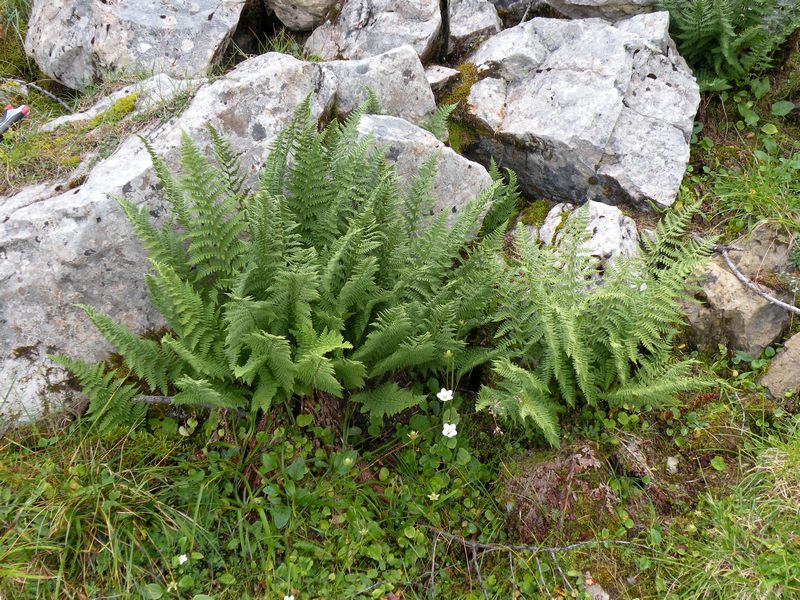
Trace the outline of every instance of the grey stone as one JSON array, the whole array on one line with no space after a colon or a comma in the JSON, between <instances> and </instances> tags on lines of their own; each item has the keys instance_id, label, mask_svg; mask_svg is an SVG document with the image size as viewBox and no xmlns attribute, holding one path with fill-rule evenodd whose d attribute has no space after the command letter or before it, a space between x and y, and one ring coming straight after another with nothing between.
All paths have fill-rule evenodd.
<instances>
[{"instance_id":1,"label":"grey stone","mask_svg":"<svg viewBox=\"0 0 800 600\"><path fill-rule=\"evenodd\" d=\"M138 0L134 2L100 2L93 0L33 0L25 46L42 71L70 88L79 89L106 78L110 73L129 70L163 72L176 77L192 77L204 75L219 58L238 23L244 4L243 0Z\"/></svg>"},{"instance_id":2,"label":"grey stone","mask_svg":"<svg viewBox=\"0 0 800 600\"><path fill-rule=\"evenodd\" d=\"M340 116L345 116L367 99L366 86L370 87L378 98L382 113L403 118L414 123L421 123L424 117L436 108L434 96L419 58L411 46L406 45L375 56L359 60L341 61L333 61L322 64L324 68L332 72L337 79L336 110Z\"/></svg>"},{"instance_id":3,"label":"grey stone","mask_svg":"<svg viewBox=\"0 0 800 600\"><path fill-rule=\"evenodd\" d=\"M433 213L447 212L448 223L452 224L460 211L484 189L492 185L492 180L484 167L461 156L445 145L429 132L402 119L389 116L365 115L359 125L359 134L363 137L371 136L375 144L386 149L388 159L395 167L400 178L407 178L415 174L432 155L438 154L437 172L433 184L432 195L434 200Z\"/></svg>"},{"instance_id":4,"label":"grey stone","mask_svg":"<svg viewBox=\"0 0 800 600\"><path fill-rule=\"evenodd\" d=\"M684 304L687 320L687 337L692 344L702 350L715 350L719 343L733 351L741 350L756 358L769 345L776 341L789 323L789 314L783 309L770 303L745 287L718 258L703 268L697 277L700 288L698 298L702 303L688 302Z\"/></svg>"},{"instance_id":5,"label":"grey stone","mask_svg":"<svg viewBox=\"0 0 800 600\"><path fill-rule=\"evenodd\" d=\"M622 19L642 13L652 12L656 9L658 0L544 0L547 4L565 16L576 19L596 17L612 21Z\"/></svg>"},{"instance_id":6,"label":"grey stone","mask_svg":"<svg viewBox=\"0 0 800 600\"><path fill-rule=\"evenodd\" d=\"M770 362L767 373L760 379L760 384L765 387L771 396L776 399L782 399L786 392L796 393L800 387L800 332L786 341L783 348Z\"/></svg>"},{"instance_id":7,"label":"grey stone","mask_svg":"<svg viewBox=\"0 0 800 600\"><path fill-rule=\"evenodd\" d=\"M451 0L448 4L449 25L448 48L448 54L459 56L473 50L477 45L498 32L502 29L502 23L493 4L487 0Z\"/></svg>"},{"instance_id":8,"label":"grey stone","mask_svg":"<svg viewBox=\"0 0 800 600\"><path fill-rule=\"evenodd\" d=\"M441 27L441 14L438 0L344 0L340 12L334 21L327 21L312 33L305 45L307 51L324 59L358 59L376 55L406 44L410 44L425 63L436 47Z\"/></svg>"},{"instance_id":9,"label":"grey stone","mask_svg":"<svg viewBox=\"0 0 800 600\"><path fill-rule=\"evenodd\" d=\"M596 200L611 203L627 202L646 209L651 201L666 207L673 203L689 157L689 143L700 90L684 61L675 51L668 34L668 14L664 12L637 16L612 25L599 19L569 20L536 18L493 36L469 58L485 77L471 88L466 109L480 137L475 152L482 162L492 156L503 166L516 170L523 190L527 195L577 202Z\"/></svg>"},{"instance_id":10,"label":"grey stone","mask_svg":"<svg viewBox=\"0 0 800 600\"><path fill-rule=\"evenodd\" d=\"M52 186L36 186L0 202L0 360L1 423L18 417L33 418L69 400L75 392L67 384L67 375L46 358L46 353L61 352L88 360L102 359L110 348L74 304L87 303L139 331L160 327L162 321L149 302L142 274L149 268L140 244L114 198L122 196L139 205L147 206L153 216L163 215L167 209L142 141L131 136L108 158L93 167L83 186L58 195ZM312 113L316 118L330 113L335 95L335 81L331 73L322 66L272 52L246 61L227 75L201 88L185 112L176 120L143 133L169 165L174 166L178 161L181 136L183 131L205 148L209 143L206 125L211 124L232 144L252 182L268 151L269 144L292 116L297 106L312 93Z\"/></svg>"},{"instance_id":11,"label":"grey stone","mask_svg":"<svg viewBox=\"0 0 800 600\"><path fill-rule=\"evenodd\" d=\"M272 9L279 20L288 28L295 31L308 31L322 24L332 8L337 4L338 0L266 0L267 6Z\"/></svg>"},{"instance_id":12,"label":"grey stone","mask_svg":"<svg viewBox=\"0 0 800 600\"><path fill-rule=\"evenodd\" d=\"M587 230L591 232L591 237L584 246L585 252L596 260L598 273L604 271L617 257L633 257L640 252L636 223L629 217L624 215L619 208L590 200L587 207L588 213ZM533 237L547 244L553 244L565 219L569 222L575 218L574 206L561 203L551 209L540 228L528 227Z\"/></svg>"},{"instance_id":13,"label":"grey stone","mask_svg":"<svg viewBox=\"0 0 800 600\"><path fill-rule=\"evenodd\" d=\"M458 70L438 65L432 65L426 68L425 73L428 82L435 95L447 89L453 83L459 79L461 75Z\"/></svg>"},{"instance_id":14,"label":"grey stone","mask_svg":"<svg viewBox=\"0 0 800 600\"><path fill-rule=\"evenodd\" d=\"M205 80L187 80L175 79L163 73L127 86L101 99L88 109L77 113L56 118L42 125L41 130L50 131L67 124L88 121L108 110L119 100L133 94L137 95L133 114L145 112L176 97L179 93L191 92L203 84Z\"/></svg>"}]
</instances>

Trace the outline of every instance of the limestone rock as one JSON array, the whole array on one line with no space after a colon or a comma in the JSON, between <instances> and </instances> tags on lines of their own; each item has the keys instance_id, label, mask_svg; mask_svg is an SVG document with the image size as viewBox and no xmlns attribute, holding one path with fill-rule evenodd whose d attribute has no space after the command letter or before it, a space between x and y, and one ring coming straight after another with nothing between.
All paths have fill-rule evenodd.
<instances>
[{"instance_id":1,"label":"limestone rock","mask_svg":"<svg viewBox=\"0 0 800 600\"><path fill-rule=\"evenodd\" d=\"M755 357L776 340L788 324L789 318L787 311L768 302L745 287L720 260L716 259L705 266L698 277L701 290L698 295L701 304L686 303L685 308L688 324L687 334L690 341L701 350L715 349L718 344L723 344L730 350L741 350Z\"/></svg>"},{"instance_id":2,"label":"limestone rock","mask_svg":"<svg viewBox=\"0 0 800 600\"><path fill-rule=\"evenodd\" d=\"M612 21L655 10L658 0L544 0L547 4L565 16L576 19L596 17Z\"/></svg>"},{"instance_id":3,"label":"limestone rock","mask_svg":"<svg viewBox=\"0 0 800 600\"><path fill-rule=\"evenodd\" d=\"M438 94L448 88L454 82L459 79L461 75L458 70L438 65L432 65L426 68L425 73L428 82L434 94Z\"/></svg>"},{"instance_id":4,"label":"limestone rock","mask_svg":"<svg viewBox=\"0 0 800 600\"><path fill-rule=\"evenodd\" d=\"M140 113L151 109L174 98L180 93L189 92L201 86L204 80L186 80L176 79L162 73L142 81L135 83L104 97L88 109L74 114L61 116L46 123L40 128L45 131L51 131L69 123L75 123L88 121L108 110L119 100L131 95L136 95L134 113Z\"/></svg>"},{"instance_id":5,"label":"limestone rock","mask_svg":"<svg viewBox=\"0 0 800 600\"><path fill-rule=\"evenodd\" d=\"M284 26L295 31L308 31L322 24L329 12L336 4L338 0L266 0L267 6L272 10Z\"/></svg>"},{"instance_id":6,"label":"limestone rock","mask_svg":"<svg viewBox=\"0 0 800 600\"><path fill-rule=\"evenodd\" d=\"M432 195L434 200L433 213L446 212L448 216L448 223L452 224L460 210L478 196L479 192L492 184L491 178L484 167L461 156L445 145L429 132L402 119L389 116L365 115L358 128L362 137L371 136L376 144L386 149L389 161L395 165L398 175L402 178L411 177L434 154L439 153L437 173L434 180Z\"/></svg>"},{"instance_id":7,"label":"limestone rock","mask_svg":"<svg viewBox=\"0 0 800 600\"><path fill-rule=\"evenodd\" d=\"M497 34L482 45L470 59L485 77L471 88L466 108L479 139L474 153L483 163L492 155L500 165L516 170L523 190L527 195L577 202L595 200L613 203L626 202L648 208L650 200L664 207L673 203L689 157L689 143L700 90L684 61L676 52L668 34L669 14L662 12L632 17L614 25L598 19L570 20L536 18Z\"/></svg>"},{"instance_id":8,"label":"limestone rock","mask_svg":"<svg viewBox=\"0 0 800 600\"><path fill-rule=\"evenodd\" d=\"M767 373L761 378L760 382L774 399L782 399L786 391L795 392L800 388L800 332L787 340L782 350L770 362Z\"/></svg>"},{"instance_id":9,"label":"limestone rock","mask_svg":"<svg viewBox=\"0 0 800 600\"><path fill-rule=\"evenodd\" d=\"M591 237L585 245L585 251L596 260L599 274L603 271L618 257L631 257L640 253L636 223L630 217L623 215L619 208L590 200L586 208L588 212L588 220L587 228L591 233ZM551 209L540 228L528 227L535 238L547 244L553 244L565 219L569 221L575 218L574 206L569 204L558 204Z\"/></svg>"},{"instance_id":10,"label":"limestone rock","mask_svg":"<svg viewBox=\"0 0 800 600\"><path fill-rule=\"evenodd\" d=\"M502 30L502 23L493 4L487 0L451 0L448 4L449 25L448 54L459 56L472 50L481 42Z\"/></svg>"},{"instance_id":11,"label":"limestone rock","mask_svg":"<svg viewBox=\"0 0 800 600\"><path fill-rule=\"evenodd\" d=\"M358 59L376 55L406 44L410 44L425 63L436 47L441 27L441 14L438 0L344 0L340 12L334 21L327 21L315 30L306 42L306 50L327 60L336 59Z\"/></svg>"},{"instance_id":12,"label":"limestone rock","mask_svg":"<svg viewBox=\"0 0 800 600\"><path fill-rule=\"evenodd\" d=\"M244 4L241 0L138 0L134 2L115 2L87 0L33 0L25 46L42 71L70 88L81 89L92 83L103 80L109 73L127 70L163 72L176 77L191 77L205 75L209 67L217 61L236 27Z\"/></svg>"},{"instance_id":13,"label":"limestone rock","mask_svg":"<svg viewBox=\"0 0 800 600\"><path fill-rule=\"evenodd\" d=\"M406 45L375 56L359 60L343 61L333 61L324 63L323 67L331 72L338 80L336 96L336 110L341 117L346 115L367 99L366 86L370 87L376 95L380 103L382 113L400 117L415 123L421 123L424 117L436 108L434 96L419 58L411 46Z\"/></svg>"},{"instance_id":14,"label":"limestone rock","mask_svg":"<svg viewBox=\"0 0 800 600\"><path fill-rule=\"evenodd\" d=\"M59 194L50 186L35 186L0 202L0 342L0 416L0 423L19 416L32 418L68 399L76 392L69 387L67 374L47 359L46 353L61 352L89 360L102 359L110 348L74 304L87 303L139 331L160 327L161 318L149 303L143 276L149 267L140 244L114 198L121 195L134 203L147 206L154 217L162 216L167 209L148 156L139 138L130 137L109 157L94 167L81 187ZM227 75L201 88L185 112L177 120L144 133L159 154L173 167L177 162L182 131L205 147L209 143L206 125L211 124L232 144L251 180L267 154L270 143L292 116L297 106L311 93L314 117L331 112L336 84L330 72L317 65L272 52L246 61Z\"/></svg>"}]
</instances>

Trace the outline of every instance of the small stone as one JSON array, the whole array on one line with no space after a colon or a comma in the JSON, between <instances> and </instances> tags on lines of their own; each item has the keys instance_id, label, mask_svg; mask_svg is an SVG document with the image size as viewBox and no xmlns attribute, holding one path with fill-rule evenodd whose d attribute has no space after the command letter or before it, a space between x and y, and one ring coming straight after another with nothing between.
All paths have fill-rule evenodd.
<instances>
[{"instance_id":1,"label":"small stone","mask_svg":"<svg viewBox=\"0 0 800 600\"><path fill-rule=\"evenodd\" d=\"M675 456L669 456L666 461L667 472L671 474L676 474L678 471L679 458Z\"/></svg>"},{"instance_id":2,"label":"small stone","mask_svg":"<svg viewBox=\"0 0 800 600\"><path fill-rule=\"evenodd\" d=\"M767 373L761 378L760 382L774 399L782 399L786 393L793 394L797 392L800 387L800 332L786 341L782 350L773 358L768 367Z\"/></svg>"},{"instance_id":3,"label":"small stone","mask_svg":"<svg viewBox=\"0 0 800 600\"><path fill-rule=\"evenodd\" d=\"M438 65L432 65L426 68L425 73L428 82L435 95L444 90L457 80L462 75L458 70Z\"/></svg>"},{"instance_id":4,"label":"small stone","mask_svg":"<svg viewBox=\"0 0 800 600\"><path fill-rule=\"evenodd\" d=\"M294 31L308 31L322 24L330 10L336 5L337 0L266 0L267 6L273 10L277 18L288 28Z\"/></svg>"}]
</instances>

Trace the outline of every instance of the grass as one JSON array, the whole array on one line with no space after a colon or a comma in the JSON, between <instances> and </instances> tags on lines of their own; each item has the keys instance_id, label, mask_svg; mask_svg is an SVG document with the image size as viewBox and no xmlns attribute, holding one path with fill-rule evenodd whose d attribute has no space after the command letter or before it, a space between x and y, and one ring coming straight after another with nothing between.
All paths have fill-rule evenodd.
<instances>
[{"instance_id":1,"label":"grass","mask_svg":"<svg viewBox=\"0 0 800 600\"><path fill-rule=\"evenodd\" d=\"M753 439L744 457L753 464L730 494L723 497L709 497L692 515L692 521L672 537L669 550L672 558L663 564L665 598L723 598L727 599L797 597L800 593L800 471L800 421L794 420L785 434Z\"/></svg>"}]
</instances>

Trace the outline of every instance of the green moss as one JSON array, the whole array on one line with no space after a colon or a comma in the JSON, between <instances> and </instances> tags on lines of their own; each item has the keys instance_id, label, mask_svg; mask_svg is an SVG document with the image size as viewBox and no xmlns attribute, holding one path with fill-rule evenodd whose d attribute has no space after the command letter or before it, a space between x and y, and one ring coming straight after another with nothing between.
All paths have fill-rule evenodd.
<instances>
[{"instance_id":1,"label":"green moss","mask_svg":"<svg viewBox=\"0 0 800 600\"><path fill-rule=\"evenodd\" d=\"M462 63L455 67L460 72L461 76L458 82L455 86L442 100L442 104L460 104L468 98L471 88L479 80L477 68L474 64L468 63Z\"/></svg>"},{"instance_id":2,"label":"green moss","mask_svg":"<svg viewBox=\"0 0 800 600\"><path fill-rule=\"evenodd\" d=\"M464 149L477 141L477 134L469 125L462 121L452 119L448 121L448 142L451 148L458 153L461 154Z\"/></svg>"},{"instance_id":3,"label":"green moss","mask_svg":"<svg viewBox=\"0 0 800 600\"><path fill-rule=\"evenodd\" d=\"M18 31L13 28L4 29L0 28L0 77L5 77L21 79L26 79L30 73L35 67L27 56L23 47L24 31L24 23L22 31Z\"/></svg>"},{"instance_id":4,"label":"green moss","mask_svg":"<svg viewBox=\"0 0 800 600\"><path fill-rule=\"evenodd\" d=\"M135 107L137 98L137 94L129 94L115 101L111 107L102 113L99 114L90 120L90 127L94 128L102 124L114 124L119 122L132 113Z\"/></svg>"},{"instance_id":5,"label":"green moss","mask_svg":"<svg viewBox=\"0 0 800 600\"><path fill-rule=\"evenodd\" d=\"M520 214L520 219L523 224L527 226L540 227L544 222L550 208L547 202L540 198L524 208Z\"/></svg>"}]
</instances>

